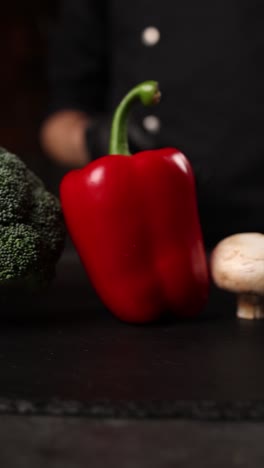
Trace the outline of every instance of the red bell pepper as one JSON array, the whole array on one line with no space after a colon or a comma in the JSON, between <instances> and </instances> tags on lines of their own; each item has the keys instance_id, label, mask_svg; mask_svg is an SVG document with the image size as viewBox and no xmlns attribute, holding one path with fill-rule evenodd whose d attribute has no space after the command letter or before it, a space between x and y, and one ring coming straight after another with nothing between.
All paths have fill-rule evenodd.
<instances>
[{"instance_id":1,"label":"red bell pepper","mask_svg":"<svg viewBox=\"0 0 264 468\"><path fill-rule=\"evenodd\" d=\"M208 268L197 205L194 175L188 159L178 150L170 147L148 151L143 151L131 156L129 152L127 137L127 120L130 107L139 98L144 105L151 105L159 101L160 94L157 82L148 81L138 85L128 93L117 108L113 119L110 142L110 154L88 163L84 168L69 171L62 179L60 186L60 196L62 207L69 233L90 280L105 306L117 317L125 322L146 323L158 319L162 314L170 312L179 317L193 317L203 310L208 298L209 282Z\"/></svg>"}]
</instances>

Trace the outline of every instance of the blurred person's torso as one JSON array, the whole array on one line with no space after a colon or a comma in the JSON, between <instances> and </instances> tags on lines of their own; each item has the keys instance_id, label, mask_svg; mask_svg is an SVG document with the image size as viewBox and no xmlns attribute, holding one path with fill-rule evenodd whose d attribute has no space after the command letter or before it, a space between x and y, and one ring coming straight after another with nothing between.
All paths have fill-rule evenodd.
<instances>
[{"instance_id":1,"label":"blurred person's torso","mask_svg":"<svg viewBox=\"0 0 264 468\"><path fill-rule=\"evenodd\" d=\"M184 152L191 162L195 171L200 214L207 244L213 244L224 236L239 231L264 231L264 143L263 134L264 92L264 4L262 0L162 0L134 0L130 2L118 0L65 0L66 16L58 35L59 39L51 73L55 90L53 108L70 105L88 111L112 113L122 97L136 84L149 79L159 81L162 97L160 104L152 108L135 107L132 120L153 139L158 147L174 146Z\"/></svg>"},{"instance_id":2,"label":"blurred person's torso","mask_svg":"<svg viewBox=\"0 0 264 468\"><path fill-rule=\"evenodd\" d=\"M224 0L215 3L208 0L155 1L123 2L112 0L110 5L111 69L112 93L110 107L114 107L131 86L147 79L155 79L159 81L162 93L161 103L153 109L135 108L135 116L139 124L154 132L160 146L172 145L178 147L191 159L197 178L197 184L202 220L205 226L205 235L210 237L221 219L220 236L240 230L264 230L263 220L264 198L264 142L262 129L264 108L264 4L260 1L250 0L244 1Z\"/></svg>"}]
</instances>

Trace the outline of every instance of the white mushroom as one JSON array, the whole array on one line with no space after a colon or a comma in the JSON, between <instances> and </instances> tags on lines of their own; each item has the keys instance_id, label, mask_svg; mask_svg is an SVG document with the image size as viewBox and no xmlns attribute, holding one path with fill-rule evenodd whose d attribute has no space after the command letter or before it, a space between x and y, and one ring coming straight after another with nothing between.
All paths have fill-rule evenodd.
<instances>
[{"instance_id":1,"label":"white mushroom","mask_svg":"<svg viewBox=\"0 0 264 468\"><path fill-rule=\"evenodd\" d=\"M237 317L245 319L257 319L264 318L264 235L257 232L248 232L244 233L238 233L225 238L217 244L211 252L209 264L213 281L220 288L233 292L237 294L237 309L236 313Z\"/></svg>"}]
</instances>

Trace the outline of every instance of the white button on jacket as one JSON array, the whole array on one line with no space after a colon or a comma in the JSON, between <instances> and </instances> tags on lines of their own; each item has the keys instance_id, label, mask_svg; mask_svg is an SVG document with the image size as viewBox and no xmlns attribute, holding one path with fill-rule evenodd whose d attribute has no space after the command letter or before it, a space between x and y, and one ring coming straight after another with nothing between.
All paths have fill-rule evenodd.
<instances>
[{"instance_id":1,"label":"white button on jacket","mask_svg":"<svg viewBox=\"0 0 264 468\"><path fill-rule=\"evenodd\" d=\"M143 125L146 130L154 134L155 132L155 134L159 132L161 125L161 123L158 117L154 115L147 115L143 120Z\"/></svg>"},{"instance_id":2,"label":"white button on jacket","mask_svg":"<svg viewBox=\"0 0 264 468\"><path fill-rule=\"evenodd\" d=\"M159 42L160 38L160 32L157 28L153 26L148 26L150 27L145 28L142 33L142 41L145 46L153 46L157 44Z\"/></svg>"}]
</instances>

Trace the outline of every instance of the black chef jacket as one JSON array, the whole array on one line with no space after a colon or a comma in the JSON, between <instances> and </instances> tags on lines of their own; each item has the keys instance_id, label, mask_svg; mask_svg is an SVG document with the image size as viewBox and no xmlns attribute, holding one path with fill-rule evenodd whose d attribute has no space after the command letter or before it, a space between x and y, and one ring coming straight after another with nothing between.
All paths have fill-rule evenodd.
<instances>
[{"instance_id":1,"label":"black chef jacket","mask_svg":"<svg viewBox=\"0 0 264 468\"><path fill-rule=\"evenodd\" d=\"M206 244L210 247L223 237L239 231L264 231L264 146L263 129L264 95L264 6L263 0L165 0L161 1L147 0L124 1L120 0L66 0L62 3L58 24L51 39L51 58L49 66L49 74L51 95L49 112L64 108L80 109L92 114L112 112L122 97L136 84L149 79L159 81L162 97L159 106L144 109L139 104L134 110L134 117L139 127L152 136L157 147L174 146L181 150L192 163L196 178L199 211Z\"/></svg>"}]
</instances>

